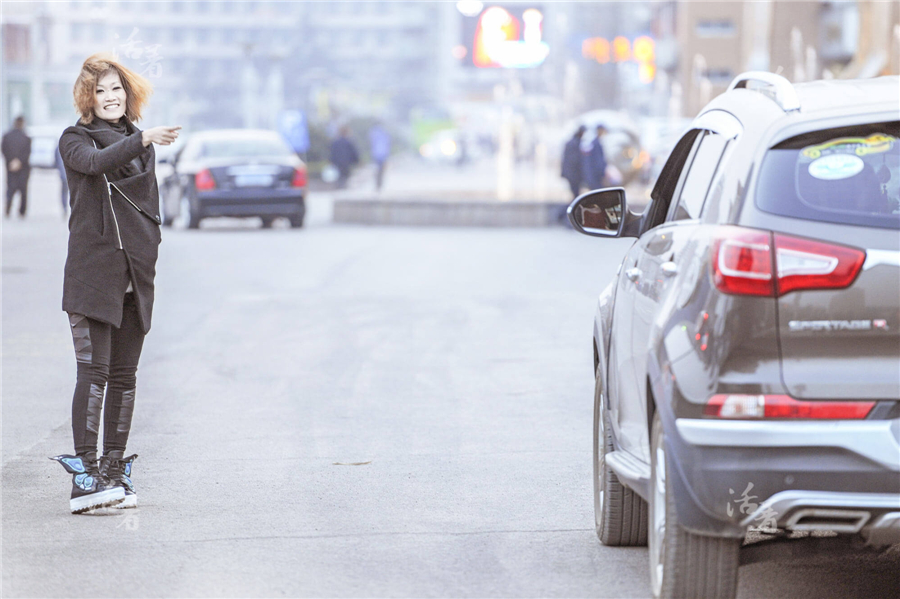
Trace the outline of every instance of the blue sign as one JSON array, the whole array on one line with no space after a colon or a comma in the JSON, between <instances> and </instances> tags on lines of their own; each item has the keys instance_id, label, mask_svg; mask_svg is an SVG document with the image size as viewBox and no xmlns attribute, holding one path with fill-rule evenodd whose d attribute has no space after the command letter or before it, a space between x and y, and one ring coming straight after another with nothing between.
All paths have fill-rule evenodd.
<instances>
[{"instance_id":1,"label":"blue sign","mask_svg":"<svg viewBox=\"0 0 900 599\"><path fill-rule=\"evenodd\" d=\"M300 153L308 152L310 143L309 134L305 113L299 110L289 110L281 113L278 120L278 129L280 133L291 146L295 152Z\"/></svg>"}]
</instances>

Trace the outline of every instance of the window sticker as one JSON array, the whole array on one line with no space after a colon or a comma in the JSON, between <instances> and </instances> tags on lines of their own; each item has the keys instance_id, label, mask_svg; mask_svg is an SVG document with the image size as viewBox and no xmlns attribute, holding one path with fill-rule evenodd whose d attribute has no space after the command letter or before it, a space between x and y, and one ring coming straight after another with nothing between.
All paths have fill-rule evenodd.
<instances>
[{"instance_id":1,"label":"window sticker","mask_svg":"<svg viewBox=\"0 0 900 599\"><path fill-rule=\"evenodd\" d=\"M837 180L849 178L858 174L864 169L865 165L864 161L858 156L851 154L830 154L819 158L810 163L808 169L810 175L816 179L825 180Z\"/></svg>"},{"instance_id":2,"label":"window sticker","mask_svg":"<svg viewBox=\"0 0 900 599\"><path fill-rule=\"evenodd\" d=\"M823 156L834 154L854 154L861 157L872 154L884 153L892 149L897 139L887 134L878 133L865 138L853 137L840 138L805 148L801 151L801 159L807 162L818 159Z\"/></svg>"},{"instance_id":3,"label":"window sticker","mask_svg":"<svg viewBox=\"0 0 900 599\"><path fill-rule=\"evenodd\" d=\"M797 197L803 205L818 211L849 215L880 215L893 214L897 206L895 186L887 183L900 179L891 173L898 167L897 161L900 156L900 145L897 137L879 132L864 137L840 137L803 148L797 156L795 182Z\"/></svg>"}]
</instances>

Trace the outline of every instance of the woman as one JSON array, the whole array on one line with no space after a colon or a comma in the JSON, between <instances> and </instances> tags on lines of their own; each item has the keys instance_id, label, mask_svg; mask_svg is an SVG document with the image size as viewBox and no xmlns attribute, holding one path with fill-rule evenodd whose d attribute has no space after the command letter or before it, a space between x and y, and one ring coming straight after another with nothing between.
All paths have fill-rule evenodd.
<instances>
[{"instance_id":1,"label":"woman","mask_svg":"<svg viewBox=\"0 0 900 599\"><path fill-rule=\"evenodd\" d=\"M58 144L70 190L69 244L64 276L63 309L68 313L77 362L77 380L71 409L75 454L52 457L74 475L70 506L74 514L108 506L136 507L137 497L130 477L132 461L138 456L124 457L135 402L136 372L144 338L150 328L154 296L154 279L160 233L159 203L153 144L168 145L176 140L180 127L157 127L143 131L134 127L152 90L148 81L119 64L110 55L96 54L85 60L74 87L75 106L80 115L78 123L64 131ZM101 412L103 416L103 456L98 460L97 451Z\"/></svg>"}]
</instances>

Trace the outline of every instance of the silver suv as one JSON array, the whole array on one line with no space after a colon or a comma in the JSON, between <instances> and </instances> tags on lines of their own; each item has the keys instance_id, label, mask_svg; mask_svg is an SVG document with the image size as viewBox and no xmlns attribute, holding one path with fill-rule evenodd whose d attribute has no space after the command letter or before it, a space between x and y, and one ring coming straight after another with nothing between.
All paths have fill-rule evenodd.
<instances>
[{"instance_id":1,"label":"silver suv","mask_svg":"<svg viewBox=\"0 0 900 599\"><path fill-rule=\"evenodd\" d=\"M900 95L898 77L853 81L824 81L794 85L771 73L747 73L735 78L728 91L705 107L671 153L642 214L630 213L623 188L596 190L578 197L569 208L569 219L580 232L598 237L636 237L614 280L601 295L594 325L594 492L597 535L605 545L649 545L652 591L658 597L734 597L739 565L768 558L787 541L798 547L882 547L900 542Z\"/></svg>"}]
</instances>

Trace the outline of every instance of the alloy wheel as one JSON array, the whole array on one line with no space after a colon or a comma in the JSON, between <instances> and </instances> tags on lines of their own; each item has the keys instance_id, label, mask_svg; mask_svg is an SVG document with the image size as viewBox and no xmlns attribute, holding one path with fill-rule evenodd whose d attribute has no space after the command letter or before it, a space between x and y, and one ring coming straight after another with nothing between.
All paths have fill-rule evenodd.
<instances>
[{"instance_id":1,"label":"alloy wheel","mask_svg":"<svg viewBox=\"0 0 900 599\"><path fill-rule=\"evenodd\" d=\"M658 597L661 591L664 572L666 531L666 456L661 427L655 427L653 441L655 441L654 455L655 459L654 468L652 473L650 499L650 526L648 542L650 555L651 577L651 585L654 596Z\"/></svg>"},{"instance_id":2,"label":"alloy wheel","mask_svg":"<svg viewBox=\"0 0 900 599\"><path fill-rule=\"evenodd\" d=\"M598 433L595 442L597 444L596 463L596 471L598 494L597 514L602 513L605 506L607 467L605 459L607 440L606 422L604 417L605 403L601 392L597 420L597 427Z\"/></svg>"}]
</instances>

